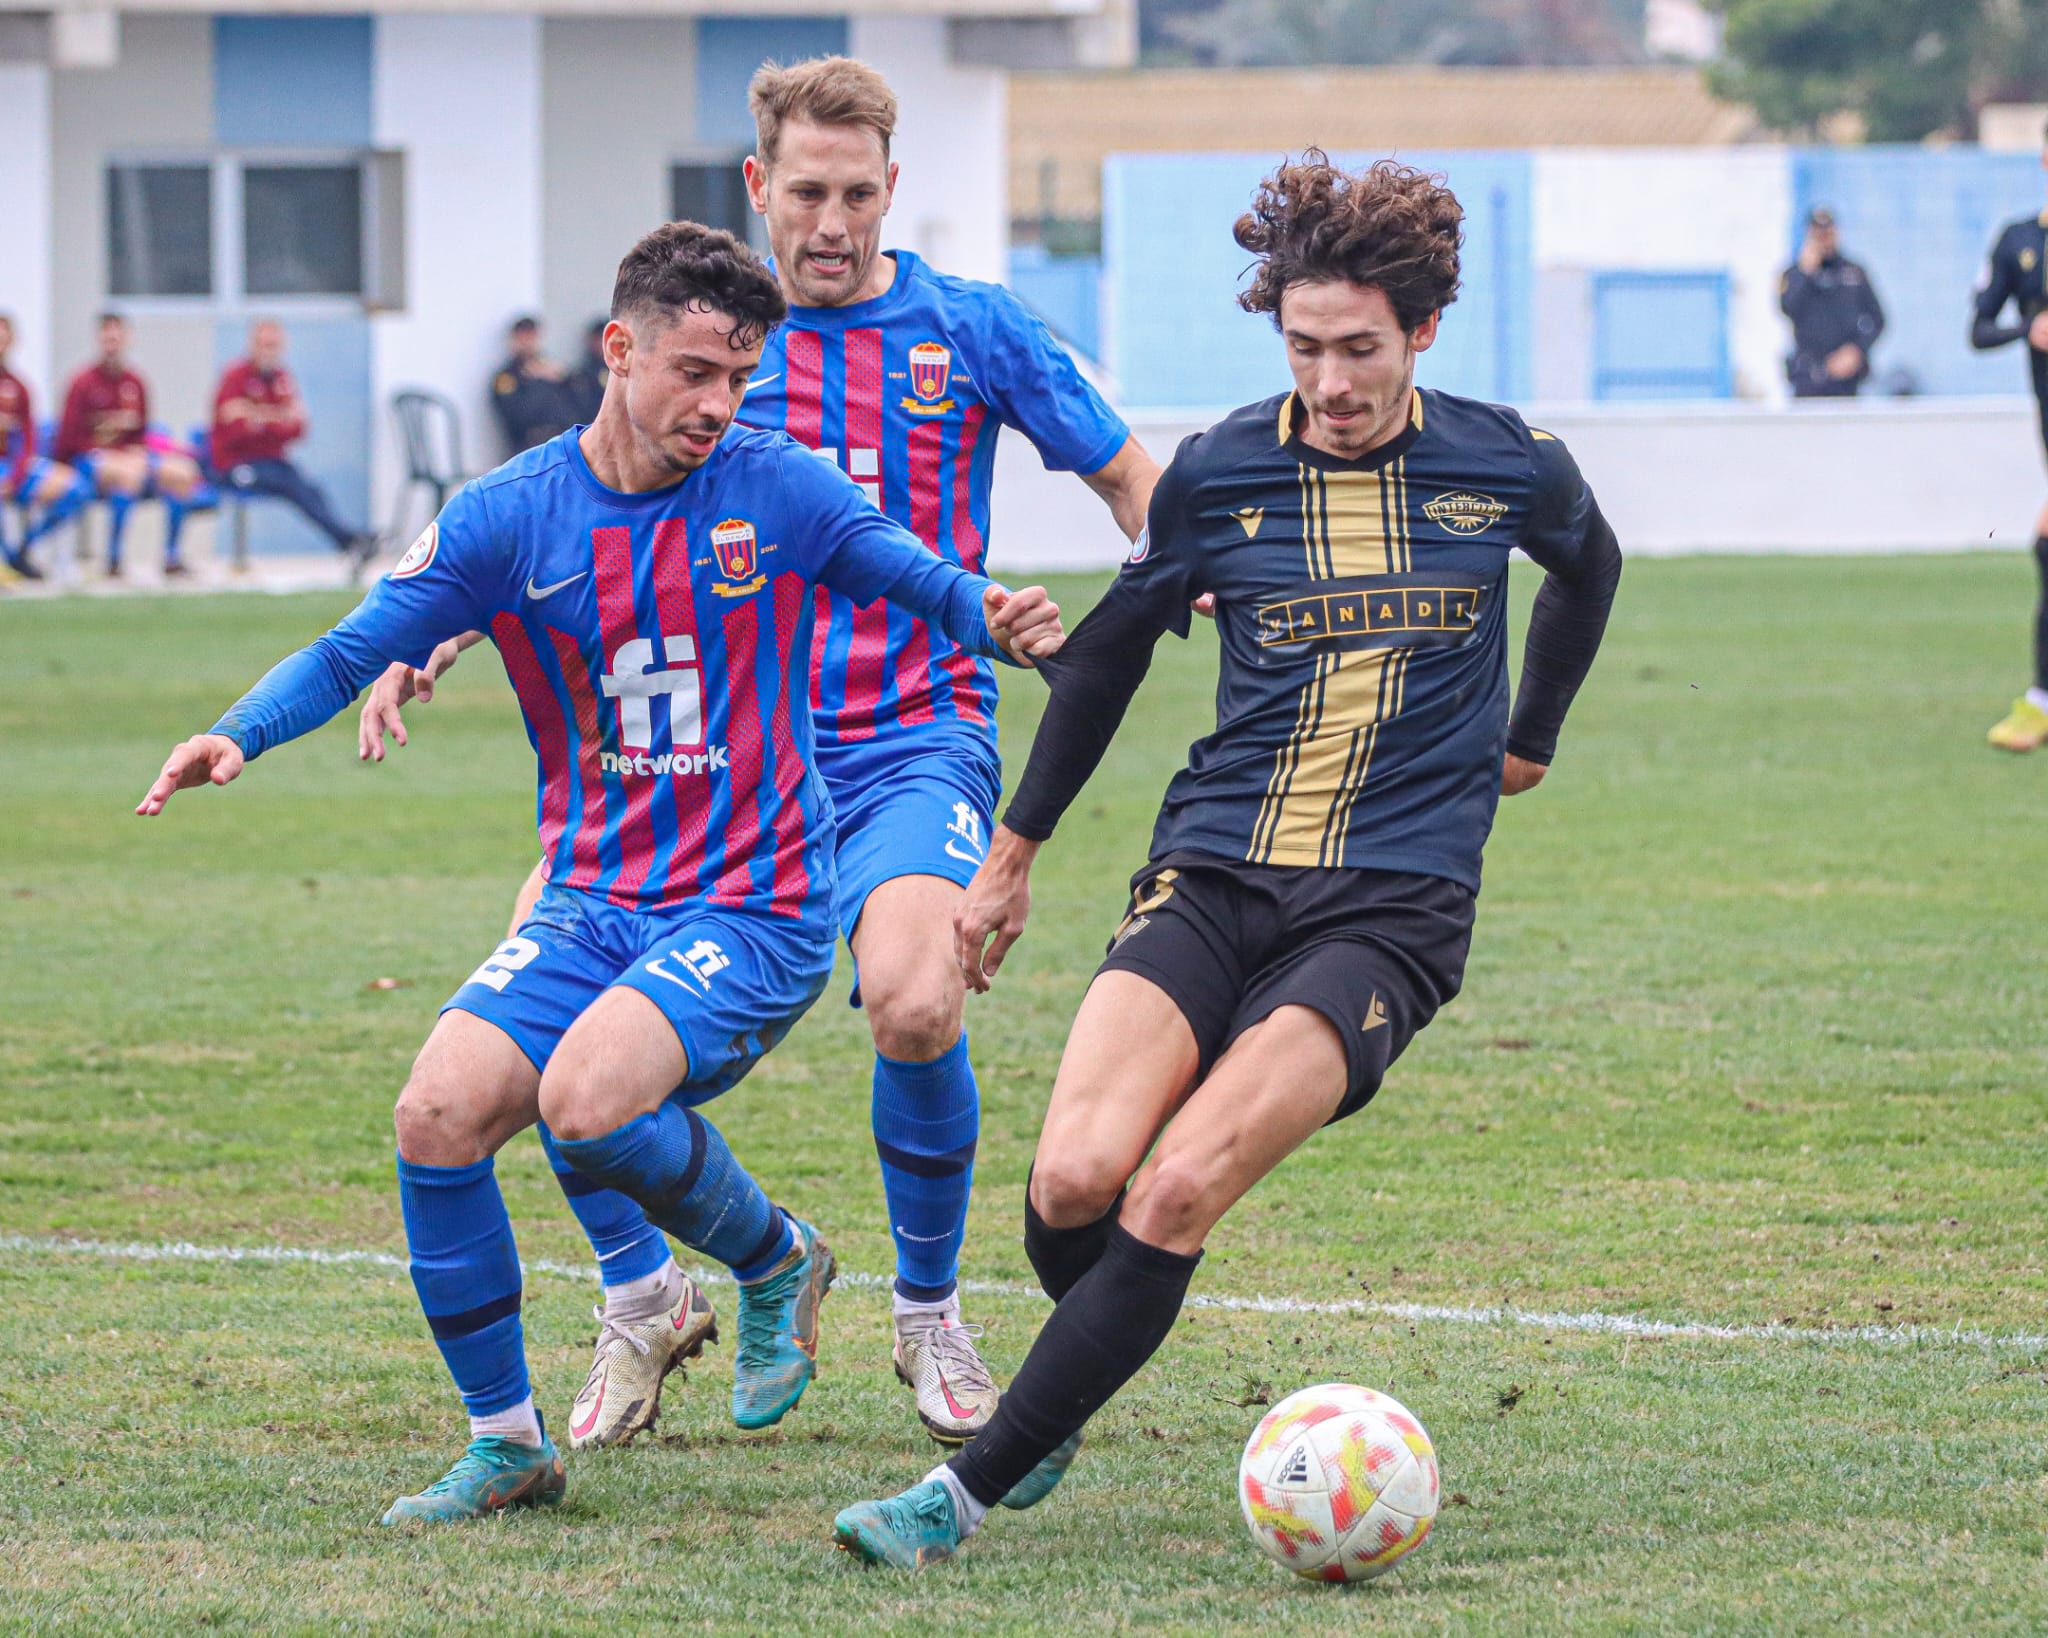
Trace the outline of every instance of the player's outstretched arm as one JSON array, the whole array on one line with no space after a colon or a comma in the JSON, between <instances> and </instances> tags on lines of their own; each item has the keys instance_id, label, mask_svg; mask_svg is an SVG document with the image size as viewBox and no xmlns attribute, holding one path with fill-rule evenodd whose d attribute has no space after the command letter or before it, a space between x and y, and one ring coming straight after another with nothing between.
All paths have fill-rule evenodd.
<instances>
[{"instance_id":1,"label":"player's outstretched arm","mask_svg":"<svg viewBox=\"0 0 2048 1638\"><path fill-rule=\"evenodd\" d=\"M985 993L1008 952L1022 934L1030 909L1029 873L1041 843L1024 838L1002 823L994 829L988 852L967 887L965 896L954 913L955 955L964 979L975 993Z\"/></svg>"},{"instance_id":2,"label":"player's outstretched arm","mask_svg":"<svg viewBox=\"0 0 2048 1638\"><path fill-rule=\"evenodd\" d=\"M140 817L160 814L175 792L205 784L226 785L241 773L245 760L240 746L223 734L207 733L190 738L174 749L157 778L135 810Z\"/></svg>"},{"instance_id":3,"label":"player's outstretched arm","mask_svg":"<svg viewBox=\"0 0 2048 1638\"><path fill-rule=\"evenodd\" d=\"M401 748L409 743L400 712L410 699L430 704L437 680L451 668L462 651L483 640L483 632L470 631L437 646L423 669L395 662L368 689L359 717L358 759L381 762L385 757L384 737L388 733Z\"/></svg>"}]
</instances>

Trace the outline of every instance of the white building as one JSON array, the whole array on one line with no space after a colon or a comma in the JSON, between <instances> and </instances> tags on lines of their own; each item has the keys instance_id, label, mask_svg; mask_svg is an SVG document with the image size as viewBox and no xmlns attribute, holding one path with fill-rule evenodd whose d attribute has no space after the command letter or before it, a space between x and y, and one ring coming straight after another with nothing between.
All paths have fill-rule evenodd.
<instances>
[{"instance_id":1,"label":"white building","mask_svg":"<svg viewBox=\"0 0 2048 1638\"><path fill-rule=\"evenodd\" d=\"M93 315L111 306L134 321L136 363L153 385L153 417L178 432L205 421L218 368L240 353L249 318L284 318L314 429L300 453L349 514L386 517L397 479L397 443L386 408L395 390L422 385L461 406L465 463L478 470L502 458L486 390L513 316L542 315L557 356L574 356L584 324L606 308L617 258L647 228L681 213L746 226L737 164L752 144L744 87L758 63L846 51L881 68L903 99L895 152L903 171L889 238L967 276L1002 277L1007 236L1005 109L1007 70L1128 62L1135 14L1123 0L769 0L735 16L697 0L549 0L516 16L490 4L386 0L355 16L304 6L218 10L204 0L152 0L118 13L60 3L54 12L0 0L0 308L16 318L15 367L49 417L69 375L90 356ZM273 507L258 526L278 545L311 543L296 519Z\"/></svg>"}]
</instances>

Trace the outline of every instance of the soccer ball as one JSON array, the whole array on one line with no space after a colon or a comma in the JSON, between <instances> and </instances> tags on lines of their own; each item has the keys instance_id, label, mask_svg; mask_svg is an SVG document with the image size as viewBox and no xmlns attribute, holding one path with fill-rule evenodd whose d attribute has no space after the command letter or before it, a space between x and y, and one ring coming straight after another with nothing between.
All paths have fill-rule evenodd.
<instances>
[{"instance_id":1,"label":"soccer ball","mask_svg":"<svg viewBox=\"0 0 2048 1638\"><path fill-rule=\"evenodd\" d=\"M1255 1544L1279 1565L1307 1579L1338 1582L1369 1580L1382 1574L1423 1542L1438 1509L1439 1472L1433 1445L1419 1420L1393 1397L1354 1385L1327 1384L1298 1391L1280 1402L1257 1424L1238 1467L1240 1503Z\"/></svg>"}]
</instances>

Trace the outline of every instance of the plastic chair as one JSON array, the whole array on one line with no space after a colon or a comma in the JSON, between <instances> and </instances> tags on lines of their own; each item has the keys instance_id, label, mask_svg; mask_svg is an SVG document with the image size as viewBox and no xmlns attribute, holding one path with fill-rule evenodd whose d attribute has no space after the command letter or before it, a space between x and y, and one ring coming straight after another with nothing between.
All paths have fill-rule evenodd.
<instances>
[{"instance_id":1,"label":"plastic chair","mask_svg":"<svg viewBox=\"0 0 2048 1638\"><path fill-rule=\"evenodd\" d=\"M392 409L397 424L404 470L387 538L402 541L411 538L405 523L416 491L423 486L432 493L432 516L437 516L451 493L469 477L462 458L460 416L456 405L443 395L422 389L404 389L393 395Z\"/></svg>"}]
</instances>

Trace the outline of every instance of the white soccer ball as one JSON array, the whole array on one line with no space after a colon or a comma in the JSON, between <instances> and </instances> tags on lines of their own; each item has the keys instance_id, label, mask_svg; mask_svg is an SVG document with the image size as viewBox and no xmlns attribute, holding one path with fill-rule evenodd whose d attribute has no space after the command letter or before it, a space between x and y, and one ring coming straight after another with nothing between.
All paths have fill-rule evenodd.
<instances>
[{"instance_id":1,"label":"white soccer ball","mask_svg":"<svg viewBox=\"0 0 2048 1638\"><path fill-rule=\"evenodd\" d=\"M1379 1577L1422 1542L1438 1510L1439 1474L1434 1447L1420 1421L1392 1396L1352 1385L1324 1384L1289 1395L1260 1421L1243 1452L1239 1469L1239 1498L1254 1543L1277 1564L1307 1579L1342 1583Z\"/></svg>"}]
</instances>

